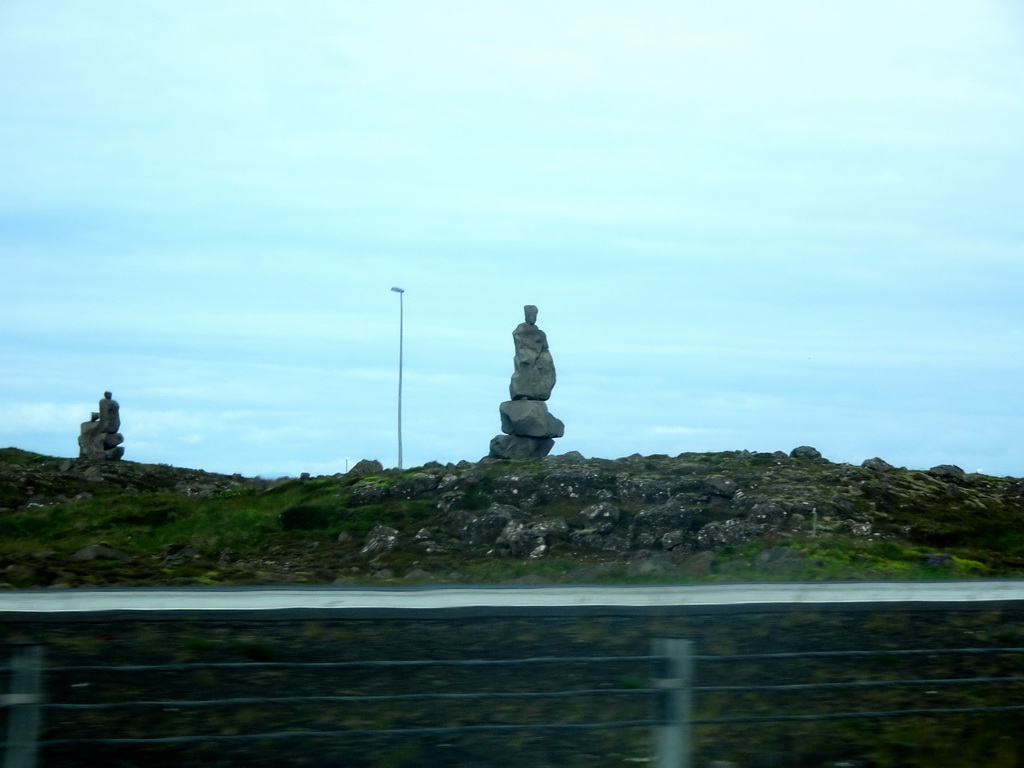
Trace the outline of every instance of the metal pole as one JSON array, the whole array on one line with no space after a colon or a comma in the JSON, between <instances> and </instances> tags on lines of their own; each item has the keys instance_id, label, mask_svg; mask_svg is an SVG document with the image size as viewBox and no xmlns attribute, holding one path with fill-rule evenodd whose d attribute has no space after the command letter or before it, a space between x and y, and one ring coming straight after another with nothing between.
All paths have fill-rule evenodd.
<instances>
[{"instance_id":1,"label":"metal pole","mask_svg":"<svg viewBox=\"0 0 1024 768\"><path fill-rule=\"evenodd\" d=\"M13 647L10 662L11 677L10 692L4 702L9 707L7 737L4 764L4 768L35 768L38 748L37 742L40 722L42 647L35 644L20 644Z\"/></svg>"},{"instance_id":2,"label":"metal pole","mask_svg":"<svg viewBox=\"0 0 1024 768\"><path fill-rule=\"evenodd\" d=\"M397 423L398 431L398 469L403 469L402 440L402 395L403 373L404 331L404 289L397 287L392 287L392 291L398 293L400 298L400 335L399 358L398 397Z\"/></svg>"},{"instance_id":3,"label":"metal pole","mask_svg":"<svg viewBox=\"0 0 1024 768\"><path fill-rule=\"evenodd\" d=\"M659 657L659 671L652 685L663 690L659 698L661 707L660 717L662 724L655 727L655 768L690 768L692 757L692 696L693 664L692 641L678 638L655 638L652 644L652 655Z\"/></svg>"}]
</instances>

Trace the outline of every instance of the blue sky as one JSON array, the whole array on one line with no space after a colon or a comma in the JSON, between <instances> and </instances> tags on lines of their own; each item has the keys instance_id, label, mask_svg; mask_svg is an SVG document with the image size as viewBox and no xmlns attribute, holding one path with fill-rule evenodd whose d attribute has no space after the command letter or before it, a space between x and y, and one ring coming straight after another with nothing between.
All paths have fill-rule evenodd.
<instances>
[{"instance_id":1,"label":"blue sky","mask_svg":"<svg viewBox=\"0 0 1024 768\"><path fill-rule=\"evenodd\" d=\"M624 2L149 2L138 0L5 0L0 15L0 443L59 456L77 456L77 430L106 388L120 401L127 459L265 476L333 473L364 456L395 466L399 300L391 286L405 287L404 464L478 459L487 452L512 370L512 332L526 303L538 304L559 377L548 407L567 427L555 450L600 457L741 449L775 451L810 443L832 460L858 463L874 455L910 468L949 463L997 475L1024 475L1021 392L1024 369L1024 10L1016 0Z\"/></svg>"}]
</instances>

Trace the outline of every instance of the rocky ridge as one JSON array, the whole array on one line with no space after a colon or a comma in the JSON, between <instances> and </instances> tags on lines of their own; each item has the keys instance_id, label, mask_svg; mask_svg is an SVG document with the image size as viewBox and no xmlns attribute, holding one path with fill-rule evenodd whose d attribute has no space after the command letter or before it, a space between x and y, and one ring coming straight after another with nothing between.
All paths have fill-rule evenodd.
<instances>
[{"instance_id":1,"label":"rocky ridge","mask_svg":"<svg viewBox=\"0 0 1024 768\"><path fill-rule=\"evenodd\" d=\"M896 542L933 548L937 565L958 560L942 550L960 547L959 562L985 542L1004 538L998 567L1004 571L1024 568L1024 543L1017 532L1024 517L1024 483L1018 479L972 475L948 464L925 471L898 469L876 457L858 466L828 462L813 448L802 446L788 453L733 452L591 460L574 453L535 459L493 459L444 465L433 463L407 471L385 470L376 462L362 461L346 475L271 481L163 466L36 457L0 462L0 520L13 531L26 520L107 507L95 504L97 497L139 505L139 510L117 518L106 528L96 522L94 539L52 537L46 551L20 552L8 540L0 564L14 586L97 584L85 565L95 559L124 563L115 583L150 583L162 573L175 583L196 583L198 568L211 583L345 583L368 580L473 581L472 563L559 561L563 579L593 580L611 574L689 578L755 571L793 575L814 564L812 548L789 546L798 541ZM244 549L218 546L215 534L186 533L155 551L132 551L131 537L117 541L119 519L152 538L197 505L211 511L243 498L266 533ZM173 514L166 512L168 493L181 499ZM169 577L183 562L196 568Z\"/></svg>"}]
</instances>

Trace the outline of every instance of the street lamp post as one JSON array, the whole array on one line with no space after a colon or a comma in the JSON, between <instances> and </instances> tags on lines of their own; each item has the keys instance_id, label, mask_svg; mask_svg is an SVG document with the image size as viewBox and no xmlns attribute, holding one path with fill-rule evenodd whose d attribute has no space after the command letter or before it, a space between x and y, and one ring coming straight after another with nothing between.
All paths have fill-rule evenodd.
<instances>
[{"instance_id":1,"label":"street lamp post","mask_svg":"<svg viewBox=\"0 0 1024 768\"><path fill-rule=\"evenodd\" d=\"M391 291L398 293L400 300L399 366L398 387L398 402L397 415L398 437L398 469L403 469L402 442L402 387L403 371L404 317L404 289L399 287L392 287Z\"/></svg>"}]
</instances>

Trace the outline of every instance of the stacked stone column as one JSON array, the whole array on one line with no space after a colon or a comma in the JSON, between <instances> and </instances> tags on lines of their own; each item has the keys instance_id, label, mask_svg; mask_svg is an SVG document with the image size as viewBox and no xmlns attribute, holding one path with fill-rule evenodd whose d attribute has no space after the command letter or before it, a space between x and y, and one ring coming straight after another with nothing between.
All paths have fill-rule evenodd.
<instances>
[{"instance_id":1,"label":"stacked stone column","mask_svg":"<svg viewBox=\"0 0 1024 768\"><path fill-rule=\"evenodd\" d=\"M536 326L537 306L529 305L524 307L525 319L512 333L515 347L514 370L510 385L510 399L499 406L502 433L491 440L489 458L512 458L543 457L551 451L555 439L564 435L564 423L549 413L546 405L556 380L555 370L545 333Z\"/></svg>"},{"instance_id":2,"label":"stacked stone column","mask_svg":"<svg viewBox=\"0 0 1024 768\"><path fill-rule=\"evenodd\" d=\"M120 431L119 405L112 397L112 392L104 392L104 399L99 401L99 411L92 413L90 421L82 423L78 441L80 449L79 458L117 460L124 455L124 447L120 445L124 439Z\"/></svg>"}]
</instances>

